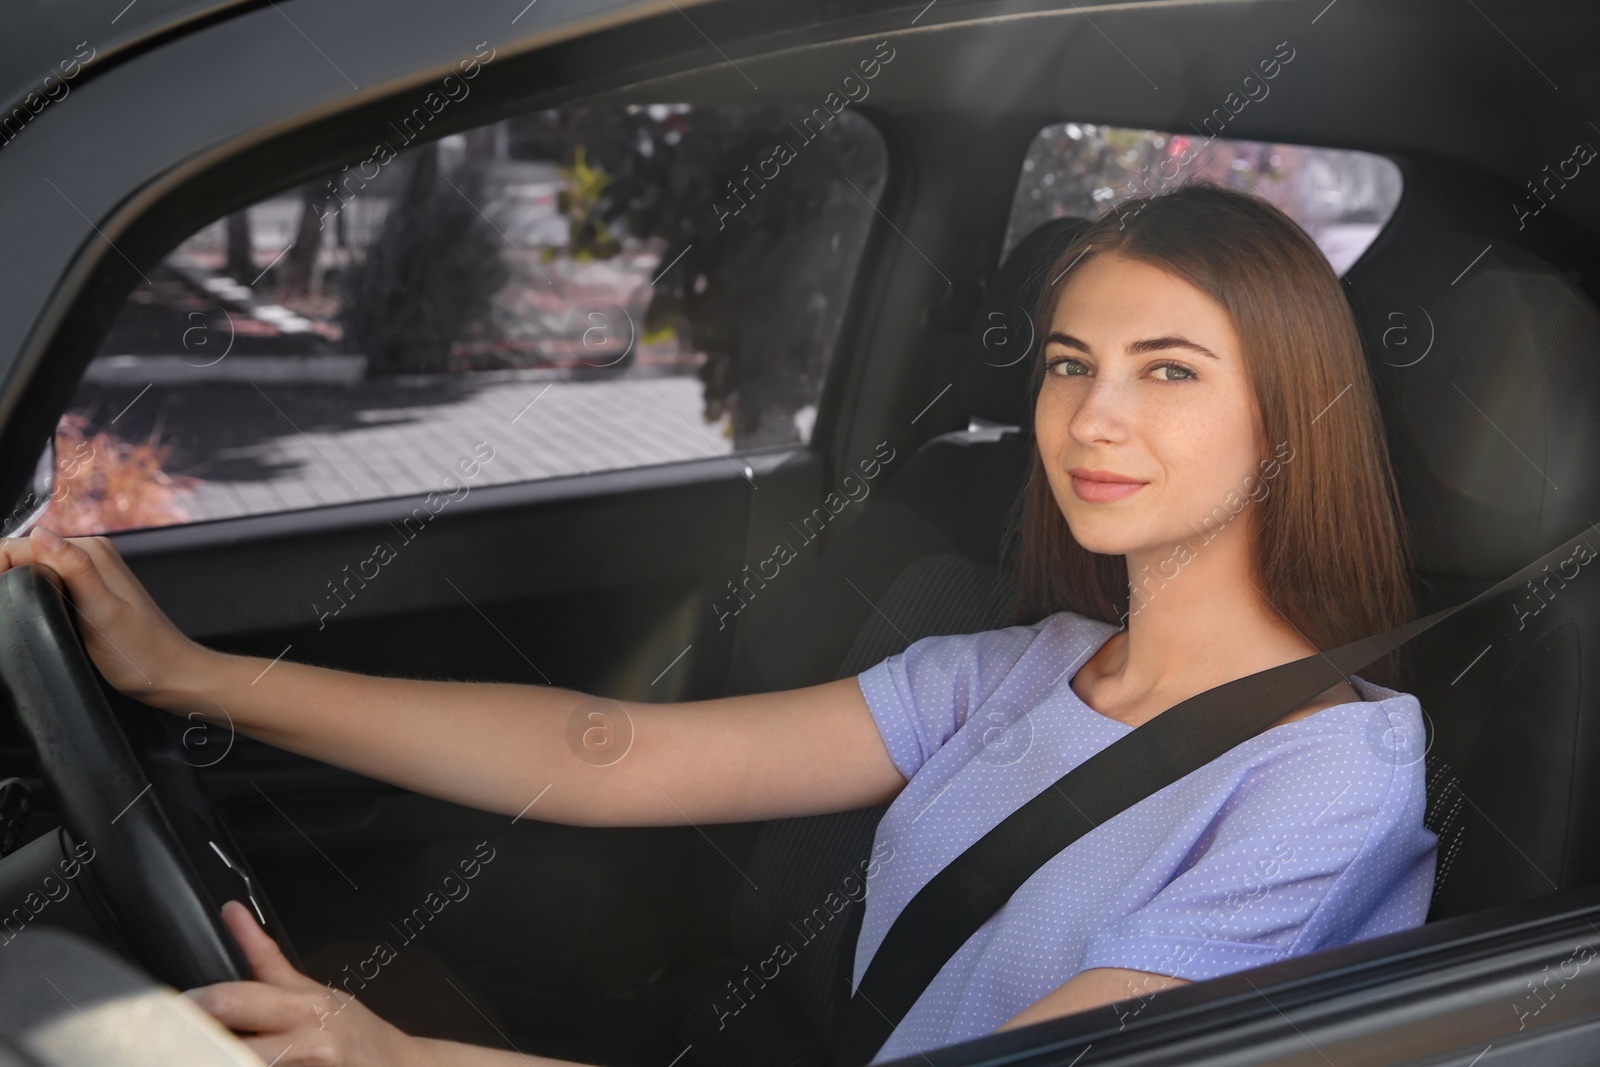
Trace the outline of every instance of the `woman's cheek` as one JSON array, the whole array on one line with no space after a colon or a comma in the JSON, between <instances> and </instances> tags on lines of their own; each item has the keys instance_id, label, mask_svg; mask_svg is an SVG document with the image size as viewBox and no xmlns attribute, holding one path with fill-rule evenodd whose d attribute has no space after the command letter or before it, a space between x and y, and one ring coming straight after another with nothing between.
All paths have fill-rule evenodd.
<instances>
[{"instance_id":1,"label":"woman's cheek","mask_svg":"<svg viewBox=\"0 0 1600 1067\"><path fill-rule=\"evenodd\" d=\"M1085 376L1053 376L1047 376L1041 395L1041 400L1048 404L1053 415L1066 425L1091 399L1091 381ZM1109 401L1114 408L1123 402L1113 395ZM1106 397L1097 398L1097 407L1106 402Z\"/></svg>"},{"instance_id":2,"label":"woman's cheek","mask_svg":"<svg viewBox=\"0 0 1600 1067\"><path fill-rule=\"evenodd\" d=\"M1074 408L1066 402L1064 391L1056 384L1047 379L1035 407L1035 422L1036 434L1041 444L1057 445L1066 432Z\"/></svg>"}]
</instances>

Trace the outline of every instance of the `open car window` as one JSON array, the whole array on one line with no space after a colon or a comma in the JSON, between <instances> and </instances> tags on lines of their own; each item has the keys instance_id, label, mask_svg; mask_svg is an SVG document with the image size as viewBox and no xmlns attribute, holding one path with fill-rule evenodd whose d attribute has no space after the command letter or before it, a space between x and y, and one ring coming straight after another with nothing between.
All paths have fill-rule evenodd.
<instances>
[{"instance_id":1,"label":"open car window","mask_svg":"<svg viewBox=\"0 0 1600 1067\"><path fill-rule=\"evenodd\" d=\"M363 158L216 220L183 241L130 297L97 352L58 430L58 491L44 522L71 536L211 520L428 492L454 499L474 485L540 479L805 444L887 165L882 137L864 117L794 106L652 104L562 108L527 114L433 141L425 140L430 112L421 106Z\"/></svg>"}]
</instances>

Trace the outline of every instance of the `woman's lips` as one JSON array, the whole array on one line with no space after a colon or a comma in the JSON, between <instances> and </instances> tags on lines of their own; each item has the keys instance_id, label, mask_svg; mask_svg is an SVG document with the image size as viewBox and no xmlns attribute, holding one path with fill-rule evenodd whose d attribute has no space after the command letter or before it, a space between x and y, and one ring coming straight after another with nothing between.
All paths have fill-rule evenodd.
<instances>
[{"instance_id":1,"label":"woman's lips","mask_svg":"<svg viewBox=\"0 0 1600 1067\"><path fill-rule=\"evenodd\" d=\"M1073 492L1081 499L1088 502L1108 502L1122 499L1130 496L1148 483L1097 480L1071 475Z\"/></svg>"}]
</instances>

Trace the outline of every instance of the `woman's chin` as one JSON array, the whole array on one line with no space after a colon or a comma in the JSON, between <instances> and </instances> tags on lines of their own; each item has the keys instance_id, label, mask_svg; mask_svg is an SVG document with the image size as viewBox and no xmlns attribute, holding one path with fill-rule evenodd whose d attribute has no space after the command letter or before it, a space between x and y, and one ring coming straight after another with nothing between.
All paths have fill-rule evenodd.
<instances>
[{"instance_id":1,"label":"woman's chin","mask_svg":"<svg viewBox=\"0 0 1600 1067\"><path fill-rule=\"evenodd\" d=\"M1144 555L1156 551L1164 552L1183 537L1182 531L1170 531L1164 523L1133 520L1128 517L1099 516L1087 521L1081 514L1068 518L1069 532L1080 547L1096 555L1117 556Z\"/></svg>"},{"instance_id":2,"label":"woman's chin","mask_svg":"<svg viewBox=\"0 0 1600 1067\"><path fill-rule=\"evenodd\" d=\"M1069 522L1069 529L1075 542L1082 548L1094 554L1122 556L1137 549L1142 543L1140 539L1130 536L1129 530L1106 528L1113 524L1089 523L1081 524L1087 528L1081 529Z\"/></svg>"}]
</instances>

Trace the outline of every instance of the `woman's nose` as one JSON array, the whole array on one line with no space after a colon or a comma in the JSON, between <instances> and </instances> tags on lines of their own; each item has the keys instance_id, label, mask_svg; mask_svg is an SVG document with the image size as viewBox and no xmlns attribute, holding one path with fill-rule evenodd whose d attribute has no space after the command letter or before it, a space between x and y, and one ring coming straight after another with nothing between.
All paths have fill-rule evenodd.
<instances>
[{"instance_id":1,"label":"woman's nose","mask_svg":"<svg viewBox=\"0 0 1600 1067\"><path fill-rule=\"evenodd\" d=\"M1076 407L1069 425L1070 432L1081 442L1088 443L1099 440L1120 440L1125 437L1129 415L1128 405L1129 399L1125 390L1114 380L1102 378L1093 381L1089 388L1070 400Z\"/></svg>"}]
</instances>

